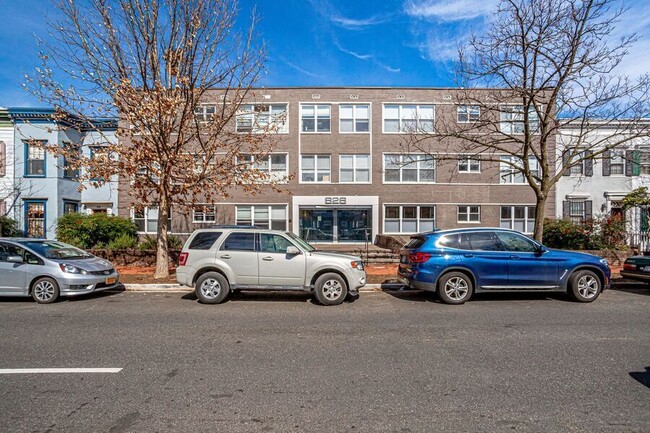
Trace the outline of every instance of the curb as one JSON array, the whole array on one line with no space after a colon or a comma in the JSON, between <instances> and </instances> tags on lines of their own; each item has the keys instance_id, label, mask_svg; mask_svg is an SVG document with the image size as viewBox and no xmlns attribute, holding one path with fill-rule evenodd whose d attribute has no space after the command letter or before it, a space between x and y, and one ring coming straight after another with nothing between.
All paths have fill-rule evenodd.
<instances>
[{"instance_id":1,"label":"curb","mask_svg":"<svg viewBox=\"0 0 650 433\"><path fill-rule=\"evenodd\" d=\"M176 284L123 284L124 290L128 292L138 292L161 293L186 293L193 292L194 289ZM359 290L360 293L368 293L386 290L398 290L404 286L398 283L392 283L390 284L368 284Z\"/></svg>"}]
</instances>

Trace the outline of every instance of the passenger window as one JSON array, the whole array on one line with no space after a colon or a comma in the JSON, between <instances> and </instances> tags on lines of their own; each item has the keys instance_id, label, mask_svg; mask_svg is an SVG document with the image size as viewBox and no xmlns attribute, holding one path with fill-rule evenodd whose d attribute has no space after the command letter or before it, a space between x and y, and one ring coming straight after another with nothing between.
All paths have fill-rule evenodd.
<instances>
[{"instance_id":1,"label":"passenger window","mask_svg":"<svg viewBox=\"0 0 650 433\"><path fill-rule=\"evenodd\" d=\"M464 239L465 243L468 247L462 249L468 249L482 251L503 251L500 245L497 241L496 236L494 232L474 232L472 233L467 233L463 234Z\"/></svg>"},{"instance_id":2,"label":"passenger window","mask_svg":"<svg viewBox=\"0 0 650 433\"><path fill-rule=\"evenodd\" d=\"M220 232L198 232L192 240L188 248L192 250L208 250L214 245L215 241L219 238L222 233Z\"/></svg>"},{"instance_id":3,"label":"passenger window","mask_svg":"<svg viewBox=\"0 0 650 433\"><path fill-rule=\"evenodd\" d=\"M268 253L286 253L287 247L290 246L295 246L285 238L283 236L270 234L261 234L260 245L261 243L261 251Z\"/></svg>"},{"instance_id":4,"label":"passenger window","mask_svg":"<svg viewBox=\"0 0 650 433\"><path fill-rule=\"evenodd\" d=\"M459 249L461 249L460 235L458 234L449 234L451 235L446 235L441 237L438 242L438 245L441 247Z\"/></svg>"},{"instance_id":5,"label":"passenger window","mask_svg":"<svg viewBox=\"0 0 650 433\"><path fill-rule=\"evenodd\" d=\"M241 251L255 251L255 233L231 233L225 241L222 247L222 250Z\"/></svg>"},{"instance_id":6,"label":"passenger window","mask_svg":"<svg viewBox=\"0 0 650 433\"><path fill-rule=\"evenodd\" d=\"M18 249L17 247L11 244L0 243L0 261L5 262L6 262L8 257L17 255L23 257L22 251L17 251Z\"/></svg>"},{"instance_id":7,"label":"passenger window","mask_svg":"<svg viewBox=\"0 0 650 433\"><path fill-rule=\"evenodd\" d=\"M524 236L513 233L503 232L505 233L498 233L498 237L503 246L506 251L519 252L536 252L538 248L536 244Z\"/></svg>"}]
</instances>

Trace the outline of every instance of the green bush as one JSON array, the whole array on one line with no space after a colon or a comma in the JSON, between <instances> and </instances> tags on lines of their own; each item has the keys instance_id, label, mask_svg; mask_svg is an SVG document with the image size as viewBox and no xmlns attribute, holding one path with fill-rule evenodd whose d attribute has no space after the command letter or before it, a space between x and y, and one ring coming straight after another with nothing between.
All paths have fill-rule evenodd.
<instances>
[{"instance_id":1,"label":"green bush","mask_svg":"<svg viewBox=\"0 0 650 433\"><path fill-rule=\"evenodd\" d=\"M138 243L137 238L128 234L123 234L118 237L107 244L106 248L110 250L116 250L131 249L136 247Z\"/></svg>"},{"instance_id":2,"label":"green bush","mask_svg":"<svg viewBox=\"0 0 650 433\"><path fill-rule=\"evenodd\" d=\"M139 249L144 250L156 250L157 244L157 240L155 236L146 235L142 240L138 246ZM168 235L167 244L169 249L178 249L182 248L183 242L179 237L172 235Z\"/></svg>"},{"instance_id":3,"label":"green bush","mask_svg":"<svg viewBox=\"0 0 650 433\"><path fill-rule=\"evenodd\" d=\"M625 238L625 222L621 216L616 215L612 216L594 219L581 224L576 224L568 220L545 220L544 225L543 244L552 248L582 250L611 249L623 249L626 247Z\"/></svg>"},{"instance_id":4,"label":"green bush","mask_svg":"<svg viewBox=\"0 0 650 433\"><path fill-rule=\"evenodd\" d=\"M87 215L76 213L69 213L58 219L56 232L58 240L86 249L106 247L119 238L126 237L131 237L137 240L137 228L133 222L127 218L116 216L108 216L104 214L97 214Z\"/></svg>"},{"instance_id":5,"label":"green bush","mask_svg":"<svg viewBox=\"0 0 650 433\"><path fill-rule=\"evenodd\" d=\"M17 237L22 235L22 233L18 227L18 222L7 216L0 216L0 236L5 237Z\"/></svg>"}]
</instances>

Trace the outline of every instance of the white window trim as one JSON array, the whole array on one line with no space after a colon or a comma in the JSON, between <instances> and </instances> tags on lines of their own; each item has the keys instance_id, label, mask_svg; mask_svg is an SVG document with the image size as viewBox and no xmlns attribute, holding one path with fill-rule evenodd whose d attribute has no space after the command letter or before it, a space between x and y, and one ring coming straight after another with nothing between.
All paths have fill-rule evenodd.
<instances>
[{"instance_id":1,"label":"white window trim","mask_svg":"<svg viewBox=\"0 0 650 433\"><path fill-rule=\"evenodd\" d=\"M524 227L527 228L530 221L534 224L535 219L535 215L530 215L530 210L535 207L535 205L525 204L515 204L513 205L501 205L499 208L499 215L500 227L502 222L507 221L509 222L509 229L515 230L514 227L514 223L517 218L515 218L515 213L514 209L517 207L521 207L525 208ZM501 208L510 208L511 216L508 220L501 217ZM525 231L521 233L528 234L532 234L533 232ZM505 226L500 228L506 228Z\"/></svg>"},{"instance_id":2,"label":"white window trim","mask_svg":"<svg viewBox=\"0 0 650 433\"><path fill-rule=\"evenodd\" d=\"M458 155L458 172L466 174L480 174L482 170L481 158L478 156L464 155L460 154L462 155ZM471 170L471 160L478 162L478 170ZM467 163L467 170L461 170L460 168L461 160L465 160Z\"/></svg>"},{"instance_id":3,"label":"white window trim","mask_svg":"<svg viewBox=\"0 0 650 433\"><path fill-rule=\"evenodd\" d=\"M628 162L626 156L625 150L615 149L610 150L610 177L616 177L623 178L627 177L626 172ZM619 154L622 158L622 173L618 173L616 174L612 173L612 158L614 153ZM602 171L600 171L601 175L602 178ZM596 161L594 161L595 166ZM596 173L596 170L593 171Z\"/></svg>"},{"instance_id":4,"label":"white window trim","mask_svg":"<svg viewBox=\"0 0 650 433\"><path fill-rule=\"evenodd\" d=\"M238 208L243 207L250 207L251 217L251 225L255 226L255 207L267 207L268 214L269 216L266 222L270 230L272 226L272 207L283 207L285 211L285 216L284 220L285 224L285 231L289 230L289 221L288 204L282 203L270 203L272 204L264 203L240 203L235 205L234 214L234 218L235 224L238 224L237 215Z\"/></svg>"},{"instance_id":5,"label":"white window trim","mask_svg":"<svg viewBox=\"0 0 650 433\"><path fill-rule=\"evenodd\" d=\"M402 102L398 103L390 102L382 102L382 134L392 135L409 134L420 135L435 134L436 112L436 104L432 103L414 103ZM416 106L416 113L419 113L420 107L427 106L433 107L433 118L428 120L432 120L433 124L433 131L427 132L416 128L416 131L402 131L402 124L403 119L402 114L402 107L412 105ZM387 105L392 106L399 106L399 113L400 131L395 131L387 132L385 129L385 109ZM420 117L416 114L416 124L419 128L419 121Z\"/></svg>"},{"instance_id":6,"label":"white window trim","mask_svg":"<svg viewBox=\"0 0 650 433\"><path fill-rule=\"evenodd\" d=\"M436 183L437 170L436 163L436 159L432 157L433 159L433 181L419 181L413 182L393 181L386 181L386 155L418 156L431 156L424 153L413 153L405 154L397 153L387 152L382 154L382 180L384 184L403 185L411 185L432 184ZM418 171L417 169L418 180L420 177L420 173L419 160L418 163ZM402 177L402 168L400 168L400 180Z\"/></svg>"},{"instance_id":7,"label":"white window trim","mask_svg":"<svg viewBox=\"0 0 650 433\"><path fill-rule=\"evenodd\" d=\"M299 105L299 116L300 123L299 134L332 134L332 103L305 103L301 102ZM319 117L318 116L318 105L323 106L329 106L329 112L330 126L329 131L318 131L317 125ZM304 131L302 123L303 119L302 111L304 106L315 106L314 123L314 131Z\"/></svg>"},{"instance_id":8,"label":"white window trim","mask_svg":"<svg viewBox=\"0 0 650 433\"><path fill-rule=\"evenodd\" d=\"M147 222L154 219L148 217L149 210L153 208L157 209L159 206L143 206L143 212L144 218L137 218L144 220L144 231L138 231L139 234L157 234L157 231L147 231ZM169 221L168 228L168 234L172 234L176 233L171 230L173 226L172 211L171 213L171 209L168 217ZM130 214L131 220L135 223L136 218L135 217L135 209L132 207L130 210ZM157 217L155 218L156 223L157 225Z\"/></svg>"},{"instance_id":9,"label":"white window trim","mask_svg":"<svg viewBox=\"0 0 650 433\"><path fill-rule=\"evenodd\" d=\"M207 118L206 108L209 107L214 107L214 114L218 113L217 112L217 104L211 103L201 103L194 107L194 116L199 119L199 123L207 123L212 120ZM197 110L200 107L202 111L199 117Z\"/></svg>"},{"instance_id":10,"label":"white window trim","mask_svg":"<svg viewBox=\"0 0 650 433\"><path fill-rule=\"evenodd\" d=\"M436 225L437 213L436 204L431 203L427 204L394 203L385 203L383 206L383 234L397 235L404 234L412 234L421 232L421 226L420 207L433 207L434 216L433 221L434 229ZM414 232L403 232L403 207L416 207L416 224L417 230ZM399 207L399 232L392 232L386 231L386 223L388 219L386 215L386 207ZM395 220L394 218L390 218L390 220Z\"/></svg>"},{"instance_id":11,"label":"white window trim","mask_svg":"<svg viewBox=\"0 0 650 433\"><path fill-rule=\"evenodd\" d=\"M513 103L506 103L504 104L499 104L499 132L510 135L524 135L524 132L516 132L512 131L508 132L504 131L502 124L510 124L512 130L512 126L516 123L523 123L523 104ZM522 107L522 120L509 120L505 121L501 119L503 112L502 107ZM537 116L538 112L543 112L543 106L539 105L536 111L533 106L528 114L533 113ZM540 135L539 128L540 123L541 125L541 120L539 117L537 118L538 126L537 130L531 131L531 134L536 135ZM512 111L509 112L512 113Z\"/></svg>"},{"instance_id":12,"label":"white window trim","mask_svg":"<svg viewBox=\"0 0 650 433\"><path fill-rule=\"evenodd\" d=\"M339 133L347 135L348 134L358 134L365 135L372 133L372 107L370 103L356 103L352 104L344 103L339 103ZM356 120L365 120L356 117L356 106L368 106L368 131L356 131ZM353 114L352 118L354 131L344 132L341 129L341 121L345 119L341 115L341 106L351 106L352 108ZM347 117L345 120L349 120Z\"/></svg>"},{"instance_id":13,"label":"white window trim","mask_svg":"<svg viewBox=\"0 0 650 433\"><path fill-rule=\"evenodd\" d=\"M283 124L274 131L267 131L263 129L253 129L254 120L251 126L251 131L238 131L237 120L239 115L244 115L249 114L253 115L253 121L257 114L256 112L252 113L245 112L241 113L236 113L235 118L235 131L239 134L245 134L249 133L258 134L270 133L277 134L289 134L289 120L290 116L289 109L290 104L287 102L270 102L266 103L242 103L239 107L252 106L264 106L268 107L268 111L264 112L264 114L269 116L269 119L271 119L270 107L273 105L285 105L285 118Z\"/></svg>"},{"instance_id":14,"label":"white window trim","mask_svg":"<svg viewBox=\"0 0 650 433\"><path fill-rule=\"evenodd\" d=\"M299 184L329 184L333 183L332 180L332 158L331 154L301 154L299 160L300 168L299 172L300 172ZM303 172L302 161L303 157L318 157L320 156L325 157L329 157L330 163L329 167L330 177L329 175L330 181L317 181L318 173L317 162L317 158L314 158L314 181L304 181L302 176Z\"/></svg>"},{"instance_id":15,"label":"white window trim","mask_svg":"<svg viewBox=\"0 0 650 433\"><path fill-rule=\"evenodd\" d=\"M502 162L503 158L507 158L511 163L513 159L523 160L522 158L517 156L509 155L501 155L499 159L500 159L499 170L499 184L508 185L529 185L528 182L522 171L517 173L513 171L514 167L506 163ZM532 155L528 157L529 161L529 168L531 164L531 161L535 161L537 168L536 170L531 170L531 172L535 172L535 171L539 174L540 169L539 162L536 157ZM504 172L504 167L511 171L508 175L508 181L505 180L502 173ZM512 179L518 175L522 175L522 182L513 182Z\"/></svg>"},{"instance_id":16,"label":"white window trim","mask_svg":"<svg viewBox=\"0 0 650 433\"><path fill-rule=\"evenodd\" d=\"M193 206L192 213L192 223L201 224L216 224L217 214L217 206L214 204L204 203L200 203L202 204L197 204ZM214 215L214 220L205 220L206 213L205 211L199 212L203 214L203 219L199 221L196 217L196 208L200 208L198 207L212 208Z\"/></svg>"},{"instance_id":17,"label":"white window trim","mask_svg":"<svg viewBox=\"0 0 650 433\"><path fill-rule=\"evenodd\" d=\"M278 184L284 184L288 183L289 171L289 154L284 152L275 152L267 154L268 162L267 170L265 170L267 175L267 181L261 183L267 183L274 182ZM274 155L284 155L286 160L285 164L286 168L284 171L283 178L274 180L272 176L273 172L271 158ZM254 156L249 154L253 168L261 171L265 171L253 166L255 165L256 160ZM238 159L237 161L238 165L240 163ZM255 183L253 182L246 182L249 183Z\"/></svg>"},{"instance_id":18,"label":"white window trim","mask_svg":"<svg viewBox=\"0 0 650 433\"><path fill-rule=\"evenodd\" d=\"M465 104L461 104L457 105L457 123L466 124L471 124L480 121L481 112L480 107L479 105ZM468 120L466 121L462 121L459 119L460 111L461 107L467 107L467 112ZM478 108L478 118L475 120L471 120L470 109L472 107L474 107Z\"/></svg>"},{"instance_id":19,"label":"white window trim","mask_svg":"<svg viewBox=\"0 0 650 433\"><path fill-rule=\"evenodd\" d=\"M372 156L369 154L339 154L339 184L372 184ZM344 156L353 156L353 168L352 166L353 174L353 181L347 182L341 181L341 175L342 165L341 161ZM357 181L357 156L368 156L368 176L369 180L365 182Z\"/></svg>"},{"instance_id":20,"label":"white window trim","mask_svg":"<svg viewBox=\"0 0 650 433\"><path fill-rule=\"evenodd\" d=\"M473 205L461 205L457 206L457 223L462 224L480 224L481 222L481 205L471 204ZM470 218L471 213L470 210L471 207L478 207L478 220L476 221L471 221ZM460 220L460 209L462 208L466 208L467 212L467 220Z\"/></svg>"}]
</instances>

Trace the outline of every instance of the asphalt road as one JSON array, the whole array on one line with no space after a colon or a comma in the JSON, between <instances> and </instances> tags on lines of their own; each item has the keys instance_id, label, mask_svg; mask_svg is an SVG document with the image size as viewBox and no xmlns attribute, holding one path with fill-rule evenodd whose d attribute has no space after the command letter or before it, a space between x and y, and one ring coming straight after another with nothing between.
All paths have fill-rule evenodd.
<instances>
[{"instance_id":1,"label":"asphalt road","mask_svg":"<svg viewBox=\"0 0 650 433\"><path fill-rule=\"evenodd\" d=\"M22 299L0 300L0 368L123 368L119 373L52 374L0 374L0 432L24 432L292 432L650 432L650 289L605 292L594 304L575 304L561 296L521 295L483 296L462 306L448 306L421 292L363 293L358 301L335 307L320 307L301 294L241 294L221 306L201 305L188 294L111 293L44 306Z\"/></svg>"}]
</instances>

